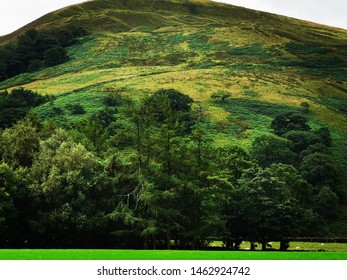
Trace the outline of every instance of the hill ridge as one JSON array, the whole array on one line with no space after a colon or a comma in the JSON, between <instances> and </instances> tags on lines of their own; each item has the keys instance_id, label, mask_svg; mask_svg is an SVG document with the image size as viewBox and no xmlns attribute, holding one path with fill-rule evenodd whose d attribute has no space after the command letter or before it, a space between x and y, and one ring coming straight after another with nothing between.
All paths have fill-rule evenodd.
<instances>
[{"instance_id":1,"label":"hill ridge","mask_svg":"<svg viewBox=\"0 0 347 280\"><path fill-rule=\"evenodd\" d=\"M67 24L77 24L91 32L108 29L113 32L119 32L130 31L122 26L117 26L117 22L110 20L113 19L106 14L100 15L101 11L117 11L128 12L135 11L150 12L157 14L158 10L169 12L172 11L183 13L187 15L196 16L200 14L206 17L201 20L207 19L206 15L219 18L229 16L226 20L225 24L229 24L238 20L253 21L263 17L268 20L280 20L285 23L289 20L298 24L305 23L313 28L317 28L323 26L319 24L279 15L236 6L228 4L215 2L208 0L196 0L192 1L180 0L152 0L148 1L140 0L132 0L128 1L118 0L91 0L78 4L71 5L47 14L11 33L0 37L0 45L15 39L19 35L29 29L34 28L40 30L62 28ZM325 28L334 31L344 31L346 30L333 27L325 26ZM172 24L170 20L166 25ZM98 13L98 17L94 18ZM112 23L116 25L112 27Z\"/></svg>"}]
</instances>

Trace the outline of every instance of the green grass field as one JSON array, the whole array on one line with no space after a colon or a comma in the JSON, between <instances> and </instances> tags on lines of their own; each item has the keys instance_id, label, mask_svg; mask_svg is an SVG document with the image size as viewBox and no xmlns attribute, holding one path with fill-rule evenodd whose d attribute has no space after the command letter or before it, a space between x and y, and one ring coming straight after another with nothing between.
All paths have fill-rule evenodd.
<instances>
[{"instance_id":1,"label":"green grass field","mask_svg":"<svg viewBox=\"0 0 347 280\"><path fill-rule=\"evenodd\" d=\"M347 252L307 252L303 251L299 252L287 252L269 251L265 252L259 251L250 252L246 251L239 251L235 252L227 251L180 251L156 250L152 251L136 250L0 250L0 260L347 260Z\"/></svg>"}]
</instances>

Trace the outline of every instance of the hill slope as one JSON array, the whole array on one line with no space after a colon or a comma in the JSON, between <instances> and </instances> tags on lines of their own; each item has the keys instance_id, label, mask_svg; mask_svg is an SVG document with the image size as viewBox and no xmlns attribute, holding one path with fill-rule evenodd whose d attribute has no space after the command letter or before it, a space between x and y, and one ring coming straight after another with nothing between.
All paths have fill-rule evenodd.
<instances>
[{"instance_id":1,"label":"hill slope","mask_svg":"<svg viewBox=\"0 0 347 280\"><path fill-rule=\"evenodd\" d=\"M0 83L1 90L23 87L45 94L59 95L56 104L61 105L72 102L80 103L86 107L88 113L103 109L99 98L108 92L118 91L136 98L149 94L160 88L174 88L191 96L194 100L203 102L208 109L217 129L214 133L218 146L230 141L230 136L246 147L258 135L269 130L270 119L277 113L287 109L300 110L300 104L306 101L309 105L309 117L313 126L321 125L330 127L336 144L334 149L335 157L343 167L347 167L347 153L344 148L347 140L346 126L347 122L347 31L275 15L209 1L149 0L95 0L62 9L49 14L11 34L0 38L3 44L14 40L17 36L27 30L34 28L40 31L62 29L69 25L81 26L91 34L80 40L80 44L66 48L71 60L66 63L34 72L19 75ZM212 102L210 96L214 94L231 94L230 100L223 104ZM42 118L52 117L47 104L36 110ZM66 116L68 120L76 116Z\"/></svg>"}]
</instances>

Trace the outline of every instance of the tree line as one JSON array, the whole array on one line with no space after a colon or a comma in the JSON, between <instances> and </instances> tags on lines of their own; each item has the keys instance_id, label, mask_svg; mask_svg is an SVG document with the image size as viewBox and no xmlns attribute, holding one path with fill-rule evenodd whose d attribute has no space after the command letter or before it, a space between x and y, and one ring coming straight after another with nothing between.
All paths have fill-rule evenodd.
<instances>
[{"instance_id":1,"label":"tree line","mask_svg":"<svg viewBox=\"0 0 347 280\"><path fill-rule=\"evenodd\" d=\"M20 35L15 42L10 43L0 47L0 81L2 81L22 73L29 72L33 72L42 68L53 66L63 63L69 60L69 57L65 49L67 47L77 43L77 39L88 34L83 28L74 26L66 26L68 27L50 31L40 32L34 29L27 30L24 34Z\"/></svg>"},{"instance_id":2,"label":"tree line","mask_svg":"<svg viewBox=\"0 0 347 280\"><path fill-rule=\"evenodd\" d=\"M311 129L305 117L293 112L278 114L271 123L272 133L255 138L249 152L234 144L230 136L230 145L218 146L209 132L210 120L203 106L181 92L171 89L163 89L141 100L131 100L117 93L107 95L104 101L106 109L76 123L59 125L53 122L42 122L33 114L29 114L10 127L5 128L0 134L0 246L15 248L154 248L198 249L208 245L210 238L222 239L227 249L237 250L243 240L250 241L253 249L257 241L265 248L268 241L281 241L281 250L287 250L291 237L300 236L323 236L329 233L328 221L335 218L339 200L343 200L343 192L338 187L338 169L332 158L330 149L332 142L328 128Z\"/></svg>"}]
</instances>

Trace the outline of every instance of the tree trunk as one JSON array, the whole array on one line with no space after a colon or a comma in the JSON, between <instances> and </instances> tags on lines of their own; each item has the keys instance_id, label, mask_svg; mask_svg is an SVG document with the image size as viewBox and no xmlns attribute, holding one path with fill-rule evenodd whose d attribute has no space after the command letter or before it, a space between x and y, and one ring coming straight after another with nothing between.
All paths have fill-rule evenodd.
<instances>
[{"instance_id":1,"label":"tree trunk","mask_svg":"<svg viewBox=\"0 0 347 280\"><path fill-rule=\"evenodd\" d=\"M262 250L265 251L266 250L266 246L267 242L265 241L263 241L261 242L262 246Z\"/></svg>"},{"instance_id":2,"label":"tree trunk","mask_svg":"<svg viewBox=\"0 0 347 280\"><path fill-rule=\"evenodd\" d=\"M242 242L242 240L238 238L235 239L234 250L240 250L240 246Z\"/></svg>"},{"instance_id":3,"label":"tree trunk","mask_svg":"<svg viewBox=\"0 0 347 280\"><path fill-rule=\"evenodd\" d=\"M287 240L281 240L280 243L280 251L286 251L289 247L289 241Z\"/></svg>"},{"instance_id":4,"label":"tree trunk","mask_svg":"<svg viewBox=\"0 0 347 280\"><path fill-rule=\"evenodd\" d=\"M167 246L165 246L169 251L171 248L171 238L170 233L168 230L166 234L165 245Z\"/></svg>"},{"instance_id":5,"label":"tree trunk","mask_svg":"<svg viewBox=\"0 0 347 280\"><path fill-rule=\"evenodd\" d=\"M152 246L153 250L156 250L156 235L154 234L152 234Z\"/></svg>"},{"instance_id":6,"label":"tree trunk","mask_svg":"<svg viewBox=\"0 0 347 280\"><path fill-rule=\"evenodd\" d=\"M147 249L145 250L149 249L148 238L147 234L144 238L144 249Z\"/></svg>"}]
</instances>

